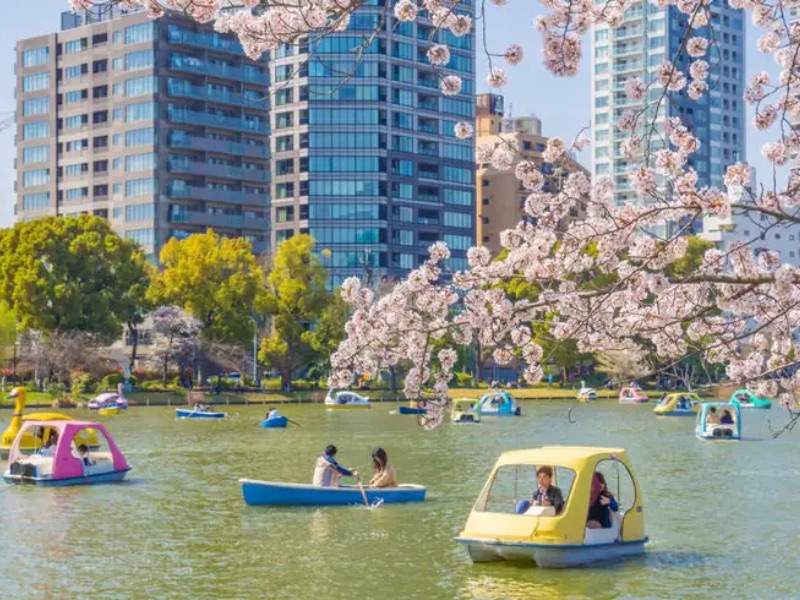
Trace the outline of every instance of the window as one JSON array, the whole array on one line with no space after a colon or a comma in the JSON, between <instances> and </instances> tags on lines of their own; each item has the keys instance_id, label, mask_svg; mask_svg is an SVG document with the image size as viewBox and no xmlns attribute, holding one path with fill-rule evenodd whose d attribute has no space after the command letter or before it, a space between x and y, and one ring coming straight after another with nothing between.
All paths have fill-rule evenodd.
<instances>
[{"instance_id":1,"label":"window","mask_svg":"<svg viewBox=\"0 0 800 600\"><path fill-rule=\"evenodd\" d=\"M125 107L125 122L134 122L144 120L154 120L156 111L154 102L143 102L143 103L129 104Z\"/></svg>"},{"instance_id":2,"label":"window","mask_svg":"<svg viewBox=\"0 0 800 600\"><path fill-rule=\"evenodd\" d=\"M149 145L154 143L155 135L154 129L150 128L143 128L129 131L125 133L125 146L128 147L140 145Z\"/></svg>"},{"instance_id":3,"label":"window","mask_svg":"<svg viewBox=\"0 0 800 600\"><path fill-rule=\"evenodd\" d=\"M22 53L22 66L26 68L29 67L39 66L47 64L49 55L49 47L41 47L25 50Z\"/></svg>"},{"instance_id":4,"label":"window","mask_svg":"<svg viewBox=\"0 0 800 600\"><path fill-rule=\"evenodd\" d=\"M24 140L45 138L49 136L49 123L46 121L38 121L36 122L28 123L23 125L22 138Z\"/></svg>"},{"instance_id":5,"label":"window","mask_svg":"<svg viewBox=\"0 0 800 600\"><path fill-rule=\"evenodd\" d=\"M146 228L144 229L139 229L129 230L125 232L125 238L133 241L142 246L150 246L154 245L155 235L153 228Z\"/></svg>"},{"instance_id":6,"label":"window","mask_svg":"<svg viewBox=\"0 0 800 600\"><path fill-rule=\"evenodd\" d=\"M633 508L635 500L635 487L632 476L626 466L618 460L610 459L599 461L594 471L602 474L606 482L607 487L619 504L620 511L627 511Z\"/></svg>"},{"instance_id":7,"label":"window","mask_svg":"<svg viewBox=\"0 0 800 600\"><path fill-rule=\"evenodd\" d=\"M467 228L473 228L473 218L471 214L467 213L460 213L445 211L444 214L444 225L448 227Z\"/></svg>"},{"instance_id":8,"label":"window","mask_svg":"<svg viewBox=\"0 0 800 600\"><path fill-rule=\"evenodd\" d=\"M443 176L444 181L468 184L472 184L472 178L474 171L471 169L467 169L444 165Z\"/></svg>"},{"instance_id":9,"label":"window","mask_svg":"<svg viewBox=\"0 0 800 600\"><path fill-rule=\"evenodd\" d=\"M379 110L375 109L349 109L327 108L325 109L312 109L310 112L309 124L314 125L376 125L381 124L380 119Z\"/></svg>"},{"instance_id":10,"label":"window","mask_svg":"<svg viewBox=\"0 0 800 600\"><path fill-rule=\"evenodd\" d=\"M149 68L153 66L154 53L152 49L138 51L125 54L124 65L124 69L127 71Z\"/></svg>"},{"instance_id":11,"label":"window","mask_svg":"<svg viewBox=\"0 0 800 600\"><path fill-rule=\"evenodd\" d=\"M64 100L66 104L68 104L82 101L88 97L88 93L87 90L68 91L64 96Z\"/></svg>"},{"instance_id":12,"label":"window","mask_svg":"<svg viewBox=\"0 0 800 600\"><path fill-rule=\"evenodd\" d=\"M87 39L83 37L82 39L72 40L64 43L63 48L64 54L69 54L79 52L84 50L87 46Z\"/></svg>"},{"instance_id":13,"label":"window","mask_svg":"<svg viewBox=\"0 0 800 600\"><path fill-rule=\"evenodd\" d=\"M80 164L68 165L64 167L64 172L65 176L69 177L81 175L88 172L88 163L78 163Z\"/></svg>"},{"instance_id":14,"label":"window","mask_svg":"<svg viewBox=\"0 0 800 600\"><path fill-rule=\"evenodd\" d=\"M282 105L289 104L293 102L293 88L284 88L277 91L275 95L275 105Z\"/></svg>"},{"instance_id":15,"label":"window","mask_svg":"<svg viewBox=\"0 0 800 600\"><path fill-rule=\"evenodd\" d=\"M444 203L454 205L472 206L473 202L473 192L468 190L464 190L444 189Z\"/></svg>"},{"instance_id":16,"label":"window","mask_svg":"<svg viewBox=\"0 0 800 600\"><path fill-rule=\"evenodd\" d=\"M49 157L49 146L46 145L27 147L23 149L23 164L25 164L48 161Z\"/></svg>"},{"instance_id":17,"label":"window","mask_svg":"<svg viewBox=\"0 0 800 600\"><path fill-rule=\"evenodd\" d=\"M77 78L82 76L84 74L88 73L88 65L84 63L85 64L71 66L64 69L64 75L65 79Z\"/></svg>"},{"instance_id":18,"label":"window","mask_svg":"<svg viewBox=\"0 0 800 600\"><path fill-rule=\"evenodd\" d=\"M125 172L132 172L150 170L155 170L157 167L157 158L155 153L145 153L141 154L136 154L125 157Z\"/></svg>"},{"instance_id":19,"label":"window","mask_svg":"<svg viewBox=\"0 0 800 600\"><path fill-rule=\"evenodd\" d=\"M157 78L150 76L145 76L126 80L125 83L125 95L129 97L152 94L156 91L157 85Z\"/></svg>"},{"instance_id":20,"label":"window","mask_svg":"<svg viewBox=\"0 0 800 600\"><path fill-rule=\"evenodd\" d=\"M411 153L415 152L414 151L414 138L408 136L392 135L392 149L396 151Z\"/></svg>"},{"instance_id":21,"label":"window","mask_svg":"<svg viewBox=\"0 0 800 600\"><path fill-rule=\"evenodd\" d=\"M397 243L404 246L410 246L414 244L414 232L410 230L397 230L395 231Z\"/></svg>"},{"instance_id":22,"label":"window","mask_svg":"<svg viewBox=\"0 0 800 600\"><path fill-rule=\"evenodd\" d=\"M64 199L69 201L78 200L88 197L89 193L88 187L81 187L77 188L66 189L64 192Z\"/></svg>"},{"instance_id":23,"label":"window","mask_svg":"<svg viewBox=\"0 0 800 600\"><path fill-rule=\"evenodd\" d=\"M75 115L65 118L64 123L64 127L67 129L80 127L83 125L88 123L88 115L84 114L80 115Z\"/></svg>"},{"instance_id":24,"label":"window","mask_svg":"<svg viewBox=\"0 0 800 600\"><path fill-rule=\"evenodd\" d=\"M22 112L23 116L29 116L47 114L49 110L49 97L46 96L42 97L32 98L23 101L23 108Z\"/></svg>"},{"instance_id":25,"label":"window","mask_svg":"<svg viewBox=\"0 0 800 600\"><path fill-rule=\"evenodd\" d=\"M468 236L451 234L444 234L444 241L450 249L457 250L468 250L471 246L473 242L472 237Z\"/></svg>"},{"instance_id":26,"label":"window","mask_svg":"<svg viewBox=\"0 0 800 600\"><path fill-rule=\"evenodd\" d=\"M393 112L392 115L393 121L393 125L398 128L407 129L413 129L414 125L413 120L413 115L409 113L403 113Z\"/></svg>"},{"instance_id":27,"label":"window","mask_svg":"<svg viewBox=\"0 0 800 600\"><path fill-rule=\"evenodd\" d=\"M276 152L280 152L289 151L293 150L293 136L289 135L290 136L281 136L276 139Z\"/></svg>"},{"instance_id":28,"label":"window","mask_svg":"<svg viewBox=\"0 0 800 600\"><path fill-rule=\"evenodd\" d=\"M413 223L414 217L413 208L409 207L402 206L400 207L395 207L394 212L395 212L395 216L399 221L409 223Z\"/></svg>"},{"instance_id":29,"label":"window","mask_svg":"<svg viewBox=\"0 0 800 600\"><path fill-rule=\"evenodd\" d=\"M129 180L125 182L125 197L135 197L149 195L153 195L157 193L157 179L146 178L142 179Z\"/></svg>"},{"instance_id":30,"label":"window","mask_svg":"<svg viewBox=\"0 0 800 600\"><path fill-rule=\"evenodd\" d=\"M29 92L43 90L49 88L49 74L45 72L43 73L39 73L23 77L22 82L23 92Z\"/></svg>"},{"instance_id":31,"label":"window","mask_svg":"<svg viewBox=\"0 0 800 600\"><path fill-rule=\"evenodd\" d=\"M519 500L530 498L532 494L537 488L537 465L504 465L497 469L488 489L479 499L474 510L482 512L514 514ZM573 470L562 467L555 467L552 485L560 488L566 505L576 476Z\"/></svg>"},{"instance_id":32,"label":"window","mask_svg":"<svg viewBox=\"0 0 800 600\"><path fill-rule=\"evenodd\" d=\"M49 183L49 169L37 169L23 172L23 187L32 187L41 185L45 185Z\"/></svg>"},{"instance_id":33,"label":"window","mask_svg":"<svg viewBox=\"0 0 800 600\"><path fill-rule=\"evenodd\" d=\"M385 182L381 182L376 180L322 180L316 179L309 181L309 194L313 196L379 196L385 194Z\"/></svg>"},{"instance_id":34,"label":"window","mask_svg":"<svg viewBox=\"0 0 800 600\"><path fill-rule=\"evenodd\" d=\"M125 207L125 222L134 221L154 220L154 204L150 203L148 204L144 204L130 205Z\"/></svg>"},{"instance_id":35,"label":"window","mask_svg":"<svg viewBox=\"0 0 800 600\"><path fill-rule=\"evenodd\" d=\"M23 210L32 210L46 208L49 206L49 199L50 195L49 192L38 192L40 193L24 194L22 198L22 202Z\"/></svg>"},{"instance_id":36,"label":"window","mask_svg":"<svg viewBox=\"0 0 800 600\"><path fill-rule=\"evenodd\" d=\"M276 116L276 129L288 128L293 126L293 112L285 112L283 113L278 113Z\"/></svg>"},{"instance_id":37,"label":"window","mask_svg":"<svg viewBox=\"0 0 800 600\"><path fill-rule=\"evenodd\" d=\"M151 22L147 22L138 25L126 27L124 31L124 43L127 44L139 43L153 40L155 24Z\"/></svg>"}]
</instances>

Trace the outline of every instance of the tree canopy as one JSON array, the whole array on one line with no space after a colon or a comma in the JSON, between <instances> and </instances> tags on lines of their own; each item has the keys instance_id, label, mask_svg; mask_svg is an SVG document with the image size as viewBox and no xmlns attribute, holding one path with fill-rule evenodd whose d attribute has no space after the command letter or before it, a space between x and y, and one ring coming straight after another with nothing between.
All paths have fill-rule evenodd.
<instances>
[{"instance_id":1,"label":"tree canopy","mask_svg":"<svg viewBox=\"0 0 800 600\"><path fill-rule=\"evenodd\" d=\"M107 220L86 215L77 217L48 217L15 224L12 228L0 231L0 298L6 301L14 313L21 329L32 329L44 332L61 331L81 331L100 334L108 339L120 336L122 324L128 322L137 309L138 300L148 281L148 267L142 253L132 241L124 239L112 230Z\"/></svg>"},{"instance_id":2,"label":"tree canopy","mask_svg":"<svg viewBox=\"0 0 800 600\"><path fill-rule=\"evenodd\" d=\"M252 333L252 322L253 306L262 286L263 273L252 252L251 243L247 239L221 237L212 230L202 233L195 234L184 240L170 239L162 249L159 258L163 269L154 279L146 297L155 305L178 305L201 322L201 336L207 340L218 342L246 341Z\"/></svg>"}]
</instances>

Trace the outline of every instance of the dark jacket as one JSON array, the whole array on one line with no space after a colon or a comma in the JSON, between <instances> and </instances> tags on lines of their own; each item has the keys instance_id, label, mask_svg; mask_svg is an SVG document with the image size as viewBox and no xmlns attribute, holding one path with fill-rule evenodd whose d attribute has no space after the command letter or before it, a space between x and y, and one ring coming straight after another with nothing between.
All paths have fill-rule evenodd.
<instances>
[{"instance_id":1,"label":"dark jacket","mask_svg":"<svg viewBox=\"0 0 800 600\"><path fill-rule=\"evenodd\" d=\"M557 486L550 485L547 490L543 492L537 488L536 492L533 494L532 501L534 505L541 505L543 499L547 498L555 509L556 514L560 514L563 510L565 503L561 490Z\"/></svg>"},{"instance_id":2,"label":"dark jacket","mask_svg":"<svg viewBox=\"0 0 800 600\"><path fill-rule=\"evenodd\" d=\"M611 528L611 511L617 512L619 508L619 505L611 493L607 492L601 492L594 504L592 504L589 508L587 520L594 520L599 522L603 528ZM605 496L610 500L610 504L605 506L600 503L600 499Z\"/></svg>"}]
</instances>

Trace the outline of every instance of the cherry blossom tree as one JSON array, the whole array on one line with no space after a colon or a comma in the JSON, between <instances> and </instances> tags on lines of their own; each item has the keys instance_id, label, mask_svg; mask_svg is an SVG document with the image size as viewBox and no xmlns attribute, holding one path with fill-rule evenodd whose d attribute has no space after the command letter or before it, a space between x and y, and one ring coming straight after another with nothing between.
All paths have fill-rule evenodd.
<instances>
[{"instance_id":1,"label":"cherry blossom tree","mask_svg":"<svg viewBox=\"0 0 800 600\"><path fill-rule=\"evenodd\" d=\"M354 308L345 339L332 358L332 387L351 385L356 374L403 364L408 368L404 392L410 397L420 397L423 388L431 388L438 399L429 402L423 426L434 427L443 419L456 355L454 348L433 349L445 336L456 344L481 343L501 366L515 359L525 365L524 377L533 384L542 378L543 349L532 333L534 324L545 323L554 340L575 340L581 353L622 347L655 352L660 360L679 359L699 344L705 361L725 364L730 380L779 399L793 411L800 373L793 370L799 358L800 271L771 251L753 252L762 231L725 249L709 248L691 272L678 274L671 266L685 257L688 234L707 216L744 218L768 228L800 223L797 158L800 140L794 124L800 120L800 24L794 21L795 0L727 0L730 7L741 11L763 32L756 42L757 50L774 56L778 74L756 73L743 96L755 109L754 128L773 134L760 151L773 167L765 185L751 187L751 167L740 163L728 165L723 188L702 186L689 161L701 144L689 125L660 111L669 95L682 92L695 101L709 92L709 74L719 60L711 0L652 0L661 8L673 8L684 15L687 25L677 52L659 66L653 80L628 79L624 92L639 105L618 116L615 127L627 135L620 151L633 166L627 175L640 201L620 206L614 202L612 179L574 173L545 187L546 178L533 163L519 160L514 141L478 147L478 160L515 173L528 192L525 221L502 233L503 257L495 260L484 246L469 250L469 270L454 273L448 266L450 252L442 242L431 246L429 260L380 298L354 278L343 283L342 296ZM168 9L180 10L201 22L213 21L217 30L237 35L248 55L254 58L285 43L343 30L361 0L70 0L73 8L116 5L147 8L155 18ZM578 70L586 34L596 27L616 28L623 23L625 10L637 3L624 0L547 0L530 5L535 27L542 35L544 64L556 76L573 76ZM400 0L390 7L398 21L425 20L458 36L472 31L472 18L459 13L457 0ZM484 49L490 62L486 83L497 90L507 84L511 67L524 63L521 47L498 38L505 48L488 48L492 35L484 30ZM580 134L572 142L552 138L543 159L556 165L587 142ZM508 298L501 284L518 277L538 286L535 298ZM434 44L426 54L432 66L445 68L451 56L445 44ZM462 83L455 74L440 77L442 94L458 94ZM466 121L455 126L455 136L469 138L474 127ZM490 6L478 1L474 14L483 16ZM505 0L492 0L500 11Z\"/></svg>"}]
</instances>

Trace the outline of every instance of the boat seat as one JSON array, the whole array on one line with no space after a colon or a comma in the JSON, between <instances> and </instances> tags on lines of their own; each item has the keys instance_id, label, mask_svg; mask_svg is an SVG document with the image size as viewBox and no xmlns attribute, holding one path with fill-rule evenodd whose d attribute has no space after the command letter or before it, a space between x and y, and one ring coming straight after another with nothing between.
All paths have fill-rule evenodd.
<instances>
[{"instance_id":1,"label":"boat seat","mask_svg":"<svg viewBox=\"0 0 800 600\"><path fill-rule=\"evenodd\" d=\"M597 544L606 544L618 541L620 534L620 530L622 517L619 512L611 511L611 527L607 528L595 529L585 528L585 539L584 543L588 545Z\"/></svg>"}]
</instances>

